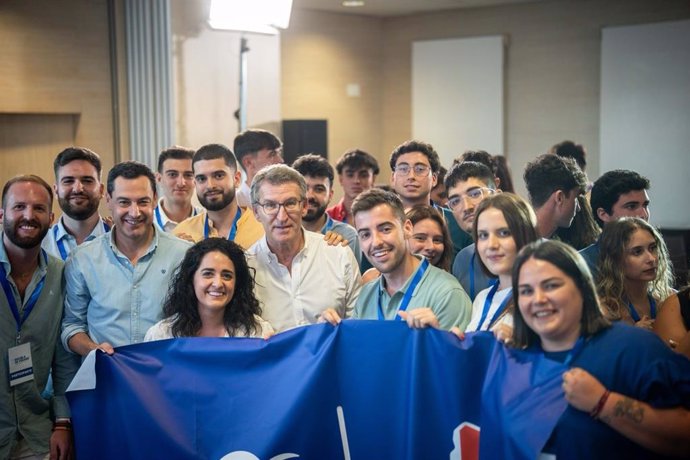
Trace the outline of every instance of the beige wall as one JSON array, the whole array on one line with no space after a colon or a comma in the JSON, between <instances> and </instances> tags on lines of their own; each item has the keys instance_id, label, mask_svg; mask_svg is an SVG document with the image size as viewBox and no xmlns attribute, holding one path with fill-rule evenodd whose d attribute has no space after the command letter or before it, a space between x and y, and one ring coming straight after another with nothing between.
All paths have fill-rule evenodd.
<instances>
[{"instance_id":1,"label":"beige wall","mask_svg":"<svg viewBox=\"0 0 690 460\"><path fill-rule=\"evenodd\" d=\"M505 74L505 153L510 161L518 191L525 192L521 176L525 163L558 141L568 138L583 143L589 151L589 176L598 177L599 128L600 45L602 27L676 20L690 17L690 2L683 0L552 0L517 5L467 9L384 19L295 10L290 28L283 36L282 110L284 118L327 118L329 122L329 148L332 163L347 148L359 146L376 155L382 166L382 181L388 178L387 157L394 147L411 136L412 127L411 100L411 47L413 41L503 34L507 39ZM345 96L345 84L358 81L362 83L362 98L356 99Z\"/></svg>"},{"instance_id":2,"label":"beige wall","mask_svg":"<svg viewBox=\"0 0 690 460\"><path fill-rule=\"evenodd\" d=\"M382 159L390 149L384 151L381 141L382 120L382 23L380 19L300 10L294 10L289 29L282 34L282 115L284 119L327 119L329 159L333 165L343 152L352 148L360 148ZM348 84L358 84L360 88L360 97L348 97L346 90Z\"/></svg>"},{"instance_id":3,"label":"beige wall","mask_svg":"<svg viewBox=\"0 0 690 460\"><path fill-rule=\"evenodd\" d=\"M56 154L66 146L72 144L88 147L101 154L106 172L114 162L107 9L105 0L3 0L0 4L0 59L2 66L0 78L0 182L4 183L11 176L21 173L36 173L53 183L52 162Z\"/></svg>"},{"instance_id":4,"label":"beige wall","mask_svg":"<svg viewBox=\"0 0 690 460\"><path fill-rule=\"evenodd\" d=\"M652 0L558 0L499 7L470 9L384 20L383 28L384 69L383 74L383 91L384 145L392 146L411 136L411 43L416 40L492 35L505 35L507 39L505 77L506 90L505 133L506 154L512 166L514 181L519 191L524 191L522 173L525 163L562 139L572 139L585 144L589 154L588 174L592 177L598 177L599 132L600 43L602 27L682 19L690 17L690 2L671 0L660 1Z\"/></svg>"}]
</instances>

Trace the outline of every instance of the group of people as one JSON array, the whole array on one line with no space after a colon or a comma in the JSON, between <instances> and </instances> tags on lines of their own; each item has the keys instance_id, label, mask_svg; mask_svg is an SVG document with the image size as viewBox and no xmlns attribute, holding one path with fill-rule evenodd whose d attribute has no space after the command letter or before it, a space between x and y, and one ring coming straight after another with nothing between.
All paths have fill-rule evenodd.
<instances>
[{"instance_id":1,"label":"group of people","mask_svg":"<svg viewBox=\"0 0 690 460\"><path fill-rule=\"evenodd\" d=\"M114 165L102 184L100 156L86 148L70 147L59 153L54 161L55 185L35 175L16 176L3 185L0 263L3 288L0 329L3 354L9 364L0 370L0 458L69 458L71 454L71 413L63 395L83 356L96 349L111 355L118 346L177 337L267 337L289 329L319 322L337 324L344 319L401 320L416 328L432 327L453 331L462 339L465 333L488 331L510 347L531 349L572 368L563 375L563 390L570 404L543 451L567 459L601 455L601 445L620 450L620 458L646 458L654 455L689 456L690 447L690 301L687 288L677 293L672 289L672 270L662 237L649 223L649 181L633 171L612 170L588 185L582 147L566 142L528 163L524 175L528 201L513 193L510 175L492 155L482 151L466 152L446 171L431 144L412 140L397 146L390 155L391 184L376 186L379 166L375 157L361 150L347 151L333 168L324 157L309 153L298 158L292 167L282 164L281 140L266 130L248 130L236 136L232 149L220 144L207 144L196 151L176 146L160 153L156 172L133 160ZM344 194L339 203L331 204L336 173ZM52 197L56 196L63 215L53 226ZM109 217L98 214L104 195Z\"/></svg>"}]
</instances>

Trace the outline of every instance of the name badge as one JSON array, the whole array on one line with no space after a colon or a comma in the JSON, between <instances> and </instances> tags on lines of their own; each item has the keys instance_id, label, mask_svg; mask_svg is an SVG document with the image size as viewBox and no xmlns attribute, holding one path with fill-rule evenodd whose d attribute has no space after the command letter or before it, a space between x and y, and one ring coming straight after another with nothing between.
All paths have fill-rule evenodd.
<instances>
[{"instance_id":1,"label":"name badge","mask_svg":"<svg viewBox=\"0 0 690 460\"><path fill-rule=\"evenodd\" d=\"M11 387L34 379L30 342L9 348L8 352L9 362L9 381Z\"/></svg>"}]
</instances>

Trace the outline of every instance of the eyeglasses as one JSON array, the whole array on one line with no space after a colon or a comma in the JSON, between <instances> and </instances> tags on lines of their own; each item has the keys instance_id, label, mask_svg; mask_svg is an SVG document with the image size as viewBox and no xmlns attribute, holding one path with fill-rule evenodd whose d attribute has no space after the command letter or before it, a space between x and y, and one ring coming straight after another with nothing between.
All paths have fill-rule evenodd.
<instances>
[{"instance_id":1,"label":"eyeglasses","mask_svg":"<svg viewBox=\"0 0 690 460\"><path fill-rule=\"evenodd\" d=\"M424 176L428 174L431 168L429 166L422 164L417 164L412 167L404 162L403 164L397 165L394 169L394 171L402 176L406 176L410 174L411 171L413 171L415 176Z\"/></svg>"},{"instance_id":2,"label":"eyeglasses","mask_svg":"<svg viewBox=\"0 0 690 460\"><path fill-rule=\"evenodd\" d=\"M468 190L466 194L462 195L457 195L452 197L448 200L448 204L449 208L453 210L458 207L462 202L463 204L466 199L473 203L480 201L485 197L495 193L495 190L490 188L484 187L476 187Z\"/></svg>"},{"instance_id":3,"label":"eyeglasses","mask_svg":"<svg viewBox=\"0 0 690 460\"><path fill-rule=\"evenodd\" d=\"M290 214L295 213L301 210L301 206L302 200L293 198L287 200L282 203L267 201L263 203L258 203L258 206L262 207L265 214L270 215L274 215L278 214L280 207L282 206L286 212Z\"/></svg>"}]
</instances>

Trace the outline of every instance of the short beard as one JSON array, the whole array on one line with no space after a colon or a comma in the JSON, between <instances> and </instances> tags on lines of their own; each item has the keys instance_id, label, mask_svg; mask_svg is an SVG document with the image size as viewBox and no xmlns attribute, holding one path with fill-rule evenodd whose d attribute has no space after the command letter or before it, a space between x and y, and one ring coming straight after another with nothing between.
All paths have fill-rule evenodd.
<instances>
[{"instance_id":1,"label":"short beard","mask_svg":"<svg viewBox=\"0 0 690 460\"><path fill-rule=\"evenodd\" d=\"M16 246L23 249L31 249L41 245L42 241L49 230L48 226L44 227L39 234L39 235L33 238L29 238L19 237L16 231L17 227L27 222L26 220L21 220L18 222L12 222L11 225L4 226L4 232L8 239ZM35 221L27 221L34 224L38 222ZM40 227L40 223L38 223L39 227Z\"/></svg>"},{"instance_id":2,"label":"short beard","mask_svg":"<svg viewBox=\"0 0 690 460\"><path fill-rule=\"evenodd\" d=\"M226 192L222 194L222 199L217 202L211 202L206 199L205 196L198 196L199 202L206 210L211 211L219 211L224 209L232 203L235 198L235 190L236 189L232 188Z\"/></svg>"},{"instance_id":3,"label":"short beard","mask_svg":"<svg viewBox=\"0 0 690 460\"><path fill-rule=\"evenodd\" d=\"M90 197L87 197L88 200L86 206L77 208L72 206L69 200L69 196L63 198L58 196L58 202L60 207L64 214L73 219L79 221L83 221L95 214L98 210L100 199L96 200Z\"/></svg>"},{"instance_id":4,"label":"short beard","mask_svg":"<svg viewBox=\"0 0 690 460\"><path fill-rule=\"evenodd\" d=\"M303 220L307 222L315 222L319 220L325 214L327 206L318 206L316 209L312 210L308 208L307 213L303 216Z\"/></svg>"}]
</instances>

